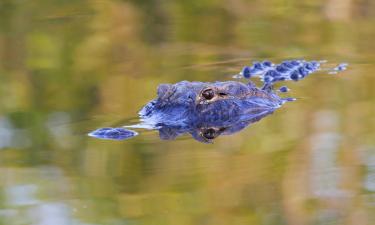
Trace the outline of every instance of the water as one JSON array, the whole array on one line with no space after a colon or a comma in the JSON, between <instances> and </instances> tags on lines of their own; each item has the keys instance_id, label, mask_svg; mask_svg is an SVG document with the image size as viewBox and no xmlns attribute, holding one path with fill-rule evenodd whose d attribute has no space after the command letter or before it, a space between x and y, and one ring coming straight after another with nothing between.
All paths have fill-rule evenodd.
<instances>
[{"instance_id":1,"label":"water","mask_svg":"<svg viewBox=\"0 0 375 225\"><path fill-rule=\"evenodd\" d=\"M375 208L375 120L374 65L375 5L370 1L252 1L168 1L164 2L122 1L15 1L1 0L0 5L1 18L0 23L0 224L12 225L25 224L148 224L365 224L373 224ZM148 131L126 141L99 140L88 137L87 133L99 127L114 127L134 123L137 111L156 95L156 86L161 83L175 83L182 80L212 81L227 80L253 61L270 60L274 62L297 58L310 60L327 59L332 69L342 62L349 63L348 69L336 75L317 74L297 83L279 84L291 89L286 95L297 97L297 101L287 104L270 116L234 135L220 137L212 144L201 144L186 135L174 141L160 141L157 131Z\"/></svg>"}]
</instances>

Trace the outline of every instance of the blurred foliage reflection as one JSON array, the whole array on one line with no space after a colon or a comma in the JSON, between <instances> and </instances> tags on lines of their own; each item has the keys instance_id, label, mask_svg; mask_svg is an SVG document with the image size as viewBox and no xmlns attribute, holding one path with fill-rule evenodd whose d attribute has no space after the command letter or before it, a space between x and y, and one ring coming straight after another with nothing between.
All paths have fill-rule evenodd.
<instances>
[{"instance_id":1,"label":"blurred foliage reflection","mask_svg":"<svg viewBox=\"0 0 375 225\"><path fill-rule=\"evenodd\" d=\"M179 224L232 224L373 224L375 212L375 88L374 43L375 3L369 0L289 0L253 1L237 0L150 1L138 0L75 0L0 0L0 224L8 225L29 224L49 225L82 224ZM240 133L229 137L222 137L212 145L205 145L186 139L169 142L159 141L156 132L146 132L124 143L87 139L86 132L98 127L124 124L149 100L154 97L159 83L193 80L209 81L226 80L251 60L266 59L280 60L300 57L311 59L327 59L334 62L348 61L351 69L339 76L314 76L291 86L293 95L302 98Z\"/></svg>"}]
</instances>

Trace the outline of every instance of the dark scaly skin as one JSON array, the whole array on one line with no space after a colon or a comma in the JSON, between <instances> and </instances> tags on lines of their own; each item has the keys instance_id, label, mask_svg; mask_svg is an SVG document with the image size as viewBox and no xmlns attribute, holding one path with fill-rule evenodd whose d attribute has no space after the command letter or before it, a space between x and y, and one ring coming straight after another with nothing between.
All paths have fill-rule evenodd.
<instances>
[{"instance_id":1,"label":"dark scaly skin","mask_svg":"<svg viewBox=\"0 0 375 225\"><path fill-rule=\"evenodd\" d=\"M139 114L144 123L151 124L154 128L159 130L160 138L170 140L184 133L190 133L197 140L203 142L209 142L213 139L222 134L231 134L238 131L270 114L284 103L282 99L272 92L271 88L264 87L263 89L258 88L251 82L247 84L235 81L217 82L211 83L183 81L175 84L163 84L159 85L157 93L158 97L150 102L142 108ZM213 94L210 99L206 99L203 94L207 90Z\"/></svg>"}]
</instances>

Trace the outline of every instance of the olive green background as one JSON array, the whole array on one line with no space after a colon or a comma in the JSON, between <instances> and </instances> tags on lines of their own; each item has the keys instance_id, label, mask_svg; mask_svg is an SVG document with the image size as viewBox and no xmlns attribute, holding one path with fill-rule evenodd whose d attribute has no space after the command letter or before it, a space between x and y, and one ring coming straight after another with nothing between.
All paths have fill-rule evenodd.
<instances>
[{"instance_id":1,"label":"olive green background","mask_svg":"<svg viewBox=\"0 0 375 225\"><path fill-rule=\"evenodd\" d=\"M240 225L265 224L270 225L375 224L375 2L371 0L251 0L139 0L125 1L103 0L0 0L0 225L64 225L68 224L91 225ZM290 58L325 59L332 63L349 62L348 70L336 76L316 74L300 82L287 84L292 90L288 95L297 97L298 101L287 104L272 115L234 135L219 137L214 144L202 144L186 136L174 141L160 141L157 132L147 131L132 139L120 142L93 139L86 136L87 132L102 126L120 126L134 122L138 111L146 102L155 97L157 84L187 80L213 81L228 80L244 66L255 60L267 59L277 62Z\"/></svg>"}]
</instances>

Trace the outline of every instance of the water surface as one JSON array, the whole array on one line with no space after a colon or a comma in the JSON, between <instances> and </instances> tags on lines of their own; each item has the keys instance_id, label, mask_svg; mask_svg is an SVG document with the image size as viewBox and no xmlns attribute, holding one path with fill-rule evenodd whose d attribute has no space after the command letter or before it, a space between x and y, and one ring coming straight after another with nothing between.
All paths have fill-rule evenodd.
<instances>
[{"instance_id":1,"label":"water surface","mask_svg":"<svg viewBox=\"0 0 375 225\"><path fill-rule=\"evenodd\" d=\"M375 209L375 87L374 43L375 5L370 1L270 1L164 1L47 1L43 0L27 1L2 0L0 4L0 146L0 224L9 225L38 224L42 225L89 224L115 225L120 224L216 224L373 224ZM255 60L271 60L277 62L292 58L325 59L332 63L347 62L350 66L346 72L333 76L319 75L309 77L300 82L288 84L291 96L300 97L297 101L287 104L272 115L234 135L220 137L212 144L201 144L186 136L174 141L160 141L157 131L149 131L126 141L106 141L90 138L85 134L99 127L118 126L133 123L138 110L156 95L156 86L161 83L173 83L183 80L213 81L228 80L244 66Z\"/></svg>"}]
</instances>

